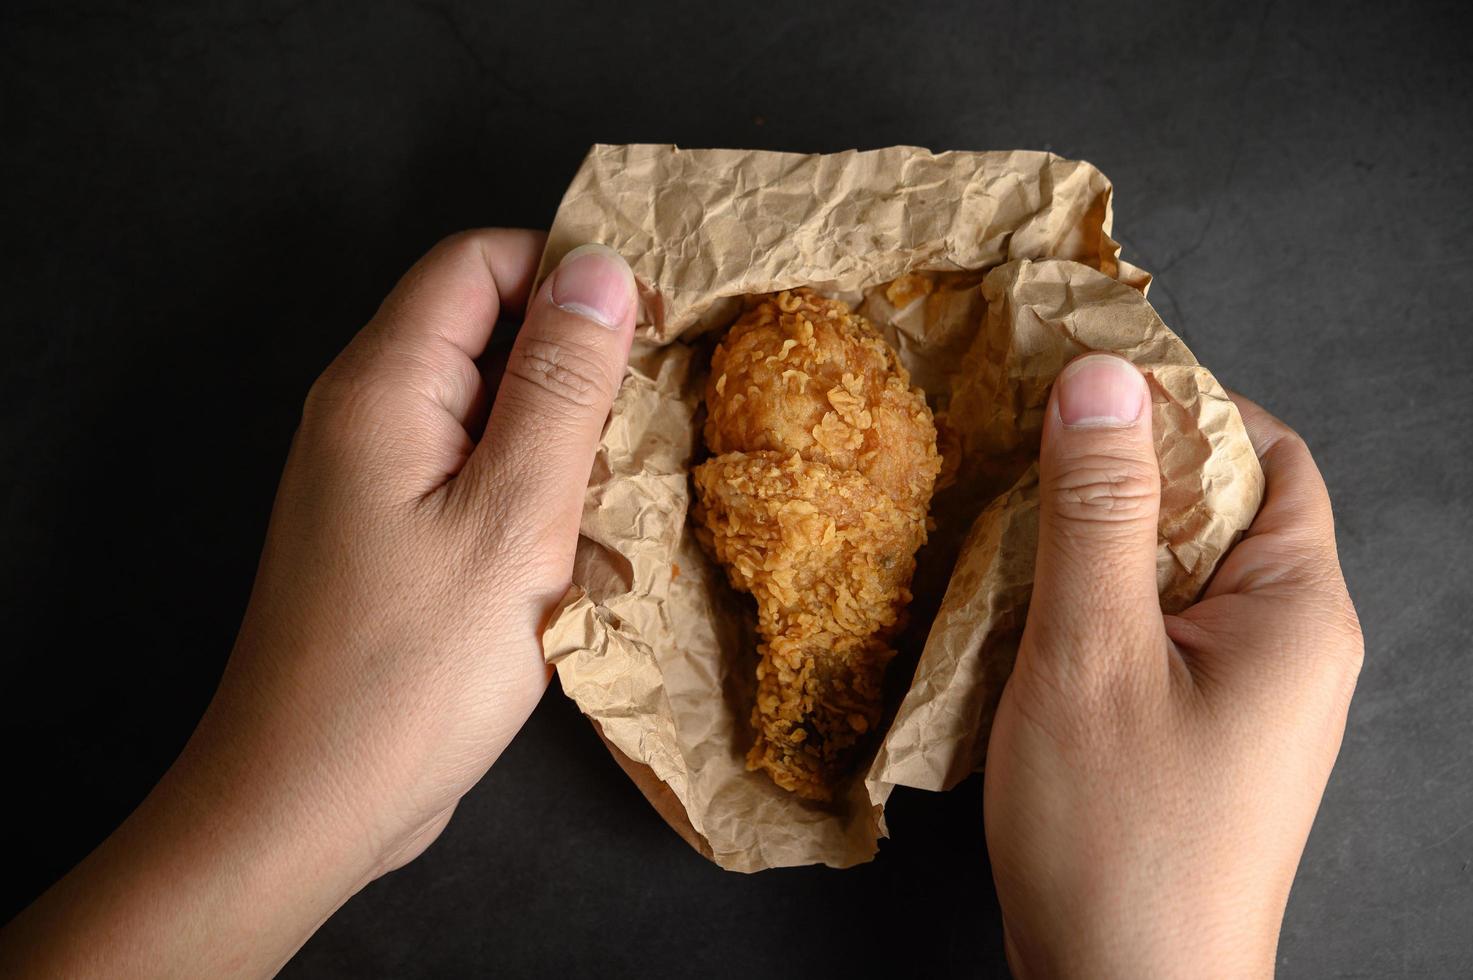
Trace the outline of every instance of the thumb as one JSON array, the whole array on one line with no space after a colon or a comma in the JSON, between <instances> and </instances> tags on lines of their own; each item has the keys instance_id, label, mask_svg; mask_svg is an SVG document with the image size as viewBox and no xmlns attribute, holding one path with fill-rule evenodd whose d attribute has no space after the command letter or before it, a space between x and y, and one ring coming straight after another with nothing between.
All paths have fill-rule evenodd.
<instances>
[{"instance_id":1,"label":"thumb","mask_svg":"<svg viewBox=\"0 0 1473 980\"><path fill-rule=\"evenodd\" d=\"M1068 364L1055 383L1045 419L1040 452L1040 524L1034 586L1024 646L1036 655L1053 659L1067 674L1165 649L1155 570L1161 478L1152 440L1150 401L1144 377L1130 362L1113 354L1089 353Z\"/></svg>"},{"instance_id":2,"label":"thumb","mask_svg":"<svg viewBox=\"0 0 1473 980\"><path fill-rule=\"evenodd\" d=\"M618 252L592 243L569 251L531 301L498 388L484 435L468 463L472 487L482 489L474 506L485 507L492 498L503 508L494 518L533 538L521 542L540 556L559 555L569 570L585 491L599 438L625 370L635 320L636 296L633 274Z\"/></svg>"}]
</instances>

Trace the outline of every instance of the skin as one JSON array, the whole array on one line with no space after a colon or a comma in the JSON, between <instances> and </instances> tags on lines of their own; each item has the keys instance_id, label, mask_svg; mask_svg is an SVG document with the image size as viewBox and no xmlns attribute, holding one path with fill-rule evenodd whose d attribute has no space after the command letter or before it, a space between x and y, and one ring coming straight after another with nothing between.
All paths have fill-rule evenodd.
<instances>
[{"instance_id":1,"label":"skin","mask_svg":"<svg viewBox=\"0 0 1473 980\"><path fill-rule=\"evenodd\" d=\"M312 389L284 472L249 608L217 694L176 765L115 834L0 933L0 976L267 976L277 971L330 915L365 884L421 854L520 728L548 684L539 630L569 584L585 483L627 357L636 309L632 276L608 250L570 255L533 298L527 296L544 239L536 232L494 229L465 233L443 241L414 267ZM1156 486L1148 423L1064 426L1056 410L1043 438L1044 499L1037 586L1023 646L997 718L988 760L986 826L1014 971L1029 975L1192 975L1269 973L1285 897L1341 736L1360 655L1359 633L1339 572L1324 486L1298 437L1248 403L1241 403L1269 478L1269 497L1252 531L1227 559L1203 602L1179 617L1161 617L1153 587ZM477 365L498 317L526 312L494 399Z\"/></svg>"},{"instance_id":2,"label":"skin","mask_svg":"<svg viewBox=\"0 0 1473 980\"><path fill-rule=\"evenodd\" d=\"M1018 660L999 707L988 749L984 795L987 840L1004 921L1009 962L1018 976L1165 977L1270 977L1288 892L1342 737L1363 654L1362 635L1338 565L1329 497L1304 441L1254 403L1235 397L1268 480L1265 502L1249 530L1221 565L1200 602L1178 616L1162 616L1155 593L1155 551L1160 489L1148 410L1132 422L1098 417L1086 403L1059 410L1081 378L1066 374L1052 392L1040 457L1040 538L1033 597Z\"/></svg>"},{"instance_id":3,"label":"skin","mask_svg":"<svg viewBox=\"0 0 1473 980\"><path fill-rule=\"evenodd\" d=\"M285 468L249 608L217 694L177 763L122 828L5 930L0 975L129 976L265 976L277 971L328 916L368 881L416 857L443 830L459 798L486 772L530 714L550 679L538 639L543 621L568 586L586 483L600 432L622 374L633 329L633 278L615 255L619 311L610 328L552 302L562 271L530 302L527 295L544 239L534 231L492 230L458 235L438 245L404 277L372 320L313 386ZM488 388L476 366L499 316L525 307L526 316L487 417Z\"/></svg>"}]
</instances>

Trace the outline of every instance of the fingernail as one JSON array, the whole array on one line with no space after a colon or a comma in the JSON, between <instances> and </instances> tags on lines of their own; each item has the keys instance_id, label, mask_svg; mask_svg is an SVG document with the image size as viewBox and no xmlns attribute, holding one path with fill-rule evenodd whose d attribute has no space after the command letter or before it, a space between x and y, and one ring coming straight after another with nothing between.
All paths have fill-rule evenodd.
<instances>
[{"instance_id":1,"label":"fingernail","mask_svg":"<svg viewBox=\"0 0 1473 980\"><path fill-rule=\"evenodd\" d=\"M1076 359L1067 366L1058 378L1058 409L1061 420L1065 425L1080 427L1123 427L1132 425L1139 419L1146 400L1146 385L1144 377L1130 362L1118 356L1102 353L1092 353Z\"/></svg>"},{"instance_id":2,"label":"fingernail","mask_svg":"<svg viewBox=\"0 0 1473 980\"><path fill-rule=\"evenodd\" d=\"M553 303L566 311L585 317L611 329L618 329L636 301L633 275L628 265L617 252L601 244L584 244L567 253L553 274L549 293Z\"/></svg>"}]
</instances>

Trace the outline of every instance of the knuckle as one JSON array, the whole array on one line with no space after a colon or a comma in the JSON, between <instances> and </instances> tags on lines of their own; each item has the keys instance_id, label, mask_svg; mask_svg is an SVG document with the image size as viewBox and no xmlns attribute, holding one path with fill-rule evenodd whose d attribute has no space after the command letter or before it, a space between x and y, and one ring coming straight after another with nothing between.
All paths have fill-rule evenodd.
<instances>
[{"instance_id":1,"label":"knuckle","mask_svg":"<svg viewBox=\"0 0 1473 980\"><path fill-rule=\"evenodd\" d=\"M1088 457L1074 461L1068 469L1056 475L1047 490L1055 515L1066 522L1097 524L1131 523L1155 518L1160 490L1158 472L1153 468L1148 470L1137 462L1106 457Z\"/></svg>"},{"instance_id":2,"label":"knuckle","mask_svg":"<svg viewBox=\"0 0 1473 980\"><path fill-rule=\"evenodd\" d=\"M301 428L315 439L322 439L335 444L352 443L357 444L384 431L388 415L385 406L391 395L383 387L355 372L340 369L334 364L311 386L303 404Z\"/></svg>"},{"instance_id":3,"label":"knuckle","mask_svg":"<svg viewBox=\"0 0 1473 980\"><path fill-rule=\"evenodd\" d=\"M516 377L566 407L581 411L606 404L613 399L613 382L596 352L573 341L529 338L519 345L506 369L507 375Z\"/></svg>"},{"instance_id":4,"label":"knuckle","mask_svg":"<svg viewBox=\"0 0 1473 980\"><path fill-rule=\"evenodd\" d=\"M1307 604L1301 599L1295 601L1295 621L1285 632L1292 641L1288 646L1296 655L1288 659L1299 666L1295 674L1307 683L1327 684L1338 693L1340 702L1348 704L1352 697L1364 664L1364 643L1362 629L1348 596L1341 598L1322 597Z\"/></svg>"},{"instance_id":5,"label":"knuckle","mask_svg":"<svg viewBox=\"0 0 1473 980\"><path fill-rule=\"evenodd\" d=\"M1358 678L1364 664L1365 654L1364 633L1357 613L1352 602L1347 595L1342 602L1340 611L1341 623L1341 631L1344 638L1343 646L1345 659L1352 683Z\"/></svg>"},{"instance_id":6,"label":"knuckle","mask_svg":"<svg viewBox=\"0 0 1473 980\"><path fill-rule=\"evenodd\" d=\"M1279 448L1296 453L1309 454L1307 444L1301 435L1293 428L1281 419L1264 411L1260 424L1267 432L1270 438L1270 449Z\"/></svg>"},{"instance_id":7,"label":"knuckle","mask_svg":"<svg viewBox=\"0 0 1473 980\"><path fill-rule=\"evenodd\" d=\"M353 386L340 369L334 363L315 380L309 389L303 404L302 415L304 423L316 423L333 417L341 413L344 407L353 397Z\"/></svg>"},{"instance_id":8,"label":"knuckle","mask_svg":"<svg viewBox=\"0 0 1473 980\"><path fill-rule=\"evenodd\" d=\"M431 249L431 253L451 258L480 258L482 233L472 229L466 229L451 234L443 238Z\"/></svg>"},{"instance_id":9,"label":"knuckle","mask_svg":"<svg viewBox=\"0 0 1473 980\"><path fill-rule=\"evenodd\" d=\"M1297 456L1312 457L1312 453L1306 441L1299 433L1283 423L1279 423L1280 429L1278 440L1278 445L1282 447L1286 454Z\"/></svg>"}]
</instances>

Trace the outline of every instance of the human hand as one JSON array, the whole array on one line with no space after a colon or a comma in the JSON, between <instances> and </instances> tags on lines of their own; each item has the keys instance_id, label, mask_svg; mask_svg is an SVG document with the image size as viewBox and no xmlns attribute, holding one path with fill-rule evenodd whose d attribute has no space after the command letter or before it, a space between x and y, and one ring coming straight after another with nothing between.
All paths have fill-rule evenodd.
<instances>
[{"instance_id":1,"label":"human hand","mask_svg":"<svg viewBox=\"0 0 1473 980\"><path fill-rule=\"evenodd\" d=\"M598 245L574 250L530 301L526 299L544 239L530 231L492 230L459 234L439 244L404 277L374 317L312 387L284 472L248 612L216 697L183 754L149 798L116 834L10 927L6 952L35 974L176 975L261 974L278 969L322 921L366 881L419 855L445 825L459 798L487 771L534 708L550 678L540 650L540 627L569 584L585 489L599 436L625 368L635 314L634 279L623 259ZM492 404L477 362L502 311L527 311Z\"/></svg>"},{"instance_id":2,"label":"human hand","mask_svg":"<svg viewBox=\"0 0 1473 980\"><path fill-rule=\"evenodd\" d=\"M985 823L1010 963L1018 976L1186 977L1271 975L1282 916L1297 865L1341 741L1363 653L1361 632L1338 564L1329 498L1304 441L1256 405L1235 397L1268 480L1264 504L1248 532L1223 561L1200 602L1178 616L1162 616L1157 599L1155 565L1160 488L1145 382L1130 363L1109 355L1086 355L1065 368L1051 395L1040 454L1040 536L1032 601L1017 661L996 714L985 769Z\"/></svg>"},{"instance_id":3,"label":"human hand","mask_svg":"<svg viewBox=\"0 0 1473 980\"><path fill-rule=\"evenodd\" d=\"M633 275L616 253L596 246L570 256L531 302L487 418L487 389L477 365L502 306L522 309L544 240L535 232L495 230L459 235L439 245L406 275L374 318L313 386L284 474L251 603L213 714L248 716L261 741L239 751L271 750L275 782L283 761L340 798L342 813L357 821L381 871L411 859L441 831L458 799L484 774L536 706L550 675L541 653L540 628L569 583L584 493L598 439L624 370L635 315Z\"/></svg>"}]
</instances>

